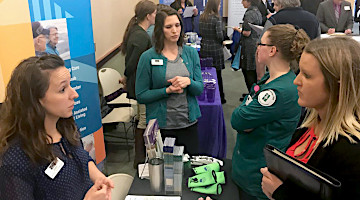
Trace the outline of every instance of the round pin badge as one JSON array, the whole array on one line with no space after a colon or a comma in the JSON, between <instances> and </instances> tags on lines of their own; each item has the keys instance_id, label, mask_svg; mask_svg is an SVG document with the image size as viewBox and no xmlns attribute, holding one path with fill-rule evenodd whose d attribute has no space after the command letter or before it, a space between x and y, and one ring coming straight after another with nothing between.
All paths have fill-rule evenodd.
<instances>
[{"instance_id":1,"label":"round pin badge","mask_svg":"<svg viewBox=\"0 0 360 200\"><path fill-rule=\"evenodd\" d=\"M276 100L276 95L274 91L270 89L268 90L262 91L258 96L258 102L263 106L270 106L274 104Z\"/></svg>"}]
</instances>

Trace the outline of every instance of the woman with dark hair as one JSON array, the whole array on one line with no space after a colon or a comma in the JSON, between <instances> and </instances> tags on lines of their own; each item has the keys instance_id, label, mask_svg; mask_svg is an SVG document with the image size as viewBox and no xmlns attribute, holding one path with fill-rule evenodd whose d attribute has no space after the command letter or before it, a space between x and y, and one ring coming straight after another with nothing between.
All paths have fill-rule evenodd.
<instances>
[{"instance_id":1,"label":"woman with dark hair","mask_svg":"<svg viewBox=\"0 0 360 200\"><path fill-rule=\"evenodd\" d=\"M70 74L63 61L60 57L53 55L47 55L42 57L31 57L21 62L15 69L7 86L6 97L1 109L0 128L0 199L4 200L25 199L106 199L110 198L113 183L100 172L89 155L83 148L80 142L80 136L72 116L72 110L74 106L74 100L79 96L70 85ZM95 186L91 187L94 182Z\"/></svg>"},{"instance_id":2,"label":"woman with dark hair","mask_svg":"<svg viewBox=\"0 0 360 200\"><path fill-rule=\"evenodd\" d=\"M312 40L305 48L299 64L300 72L294 81L299 95L298 104L308 108L308 113L300 128L296 130L286 151L288 155L331 176L340 181L341 186L333 191L333 196L328 199L360 199L360 116L360 106L359 102L360 96L360 44L356 41L352 39L344 37L335 37L333 38ZM281 180L275 175L269 172L267 168L261 168L263 176L261 185L264 193L271 199L321 199L321 194L316 194L309 191L290 177L286 180Z\"/></svg>"},{"instance_id":3,"label":"woman with dark hair","mask_svg":"<svg viewBox=\"0 0 360 200\"><path fill-rule=\"evenodd\" d=\"M249 23L256 25L261 25L262 21L262 17L260 12L257 6L259 0L242 0L242 5L243 3L244 8L247 8L243 18L243 25L242 29L235 27L233 29L241 33L241 55L240 59L241 67L245 80L248 91L250 91L253 84L257 82L256 65L255 56L257 47L256 44L259 38L259 34L250 27ZM244 98L240 98L240 101L243 101ZM244 93L243 97L247 95Z\"/></svg>"},{"instance_id":4,"label":"woman with dark hair","mask_svg":"<svg viewBox=\"0 0 360 200\"><path fill-rule=\"evenodd\" d=\"M199 33L202 38L201 43L200 56L204 58L209 57L213 58L213 65L216 69L219 88L221 100L222 103L226 103L225 97L223 89L223 82L221 72L221 70L225 68L224 62L223 43L224 38L222 21L219 14L220 6L220 0L208 0L204 12L201 14L199 24Z\"/></svg>"},{"instance_id":5,"label":"woman with dark hair","mask_svg":"<svg viewBox=\"0 0 360 200\"><path fill-rule=\"evenodd\" d=\"M181 17L183 21L183 25L184 29L183 31L184 33L189 32L193 32L194 30L194 17L198 15L198 9L196 8L193 9L193 13L192 17L184 18L183 17L183 13L187 6L188 7L193 6L193 4L188 0L175 0L170 6L178 12L178 13Z\"/></svg>"},{"instance_id":6,"label":"woman with dark hair","mask_svg":"<svg viewBox=\"0 0 360 200\"><path fill-rule=\"evenodd\" d=\"M146 0L142 0L137 3L135 10L135 16L129 21L128 25L124 34L123 42L121 45L121 51L125 56L125 67L124 78L119 81L125 85L128 93L127 98L136 99L135 90L135 84L137 65L141 54L153 46L150 38L146 31L149 27L151 25L155 23L155 19L157 7L152 1ZM143 163L145 160L145 151L143 135L146 127L146 118L145 114L146 110L145 105L141 104L138 104L137 115L138 119L138 123L135 132L135 156L133 165L135 169L139 163Z\"/></svg>"},{"instance_id":7,"label":"woman with dark hair","mask_svg":"<svg viewBox=\"0 0 360 200\"><path fill-rule=\"evenodd\" d=\"M201 115L196 97L202 93L203 85L199 57L196 49L188 46L183 46L183 39L184 33L182 32L183 26L182 21L178 13L173 8L164 8L156 15L154 34L154 47L148 50L141 55L138 65L136 81L136 94L138 102L146 104L146 118L148 122L151 119L157 119L161 132L163 138L168 137L175 137L177 145L184 145L187 152L193 155L198 154L198 143L197 120Z\"/></svg>"},{"instance_id":8,"label":"woman with dark hair","mask_svg":"<svg viewBox=\"0 0 360 200\"><path fill-rule=\"evenodd\" d=\"M233 165L232 170L232 177L239 189L240 199L267 199L261 188L261 177L260 168L266 166L263 151L265 144L272 144L283 151L289 143L292 135L299 121L301 109L297 102L298 96L296 86L292 84L296 75L290 68L290 63L293 59L298 61L303 49L310 40L304 30L297 30L291 25L277 25L268 29L264 34L258 44L257 52L258 54L257 58L259 63L267 65L269 70L257 84L252 87L244 102L232 112L231 123L232 127L238 132L232 160Z\"/></svg>"}]
</instances>

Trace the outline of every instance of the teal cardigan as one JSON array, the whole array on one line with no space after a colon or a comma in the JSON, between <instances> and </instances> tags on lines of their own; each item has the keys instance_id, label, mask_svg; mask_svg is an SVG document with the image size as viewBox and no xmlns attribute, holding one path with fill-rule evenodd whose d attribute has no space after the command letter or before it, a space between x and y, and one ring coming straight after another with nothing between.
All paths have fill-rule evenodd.
<instances>
[{"instance_id":1,"label":"teal cardigan","mask_svg":"<svg viewBox=\"0 0 360 200\"><path fill-rule=\"evenodd\" d=\"M167 58L160 54L156 53L155 49L151 48L141 55L137 68L135 89L137 101L142 104L146 104L146 114L147 124L150 119L157 119L159 124L160 128L166 127L167 104L167 100L169 96L166 92L166 88L170 85L165 78L166 72ZM201 72L199 56L195 48L187 46L183 46L181 57L189 72L190 76L191 84L186 88L188 105L188 114L190 123L194 121L201 116L200 109L196 97L202 93L203 89L203 82ZM163 60L163 65L151 65L151 59L158 59Z\"/></svg>"}]
</instances>

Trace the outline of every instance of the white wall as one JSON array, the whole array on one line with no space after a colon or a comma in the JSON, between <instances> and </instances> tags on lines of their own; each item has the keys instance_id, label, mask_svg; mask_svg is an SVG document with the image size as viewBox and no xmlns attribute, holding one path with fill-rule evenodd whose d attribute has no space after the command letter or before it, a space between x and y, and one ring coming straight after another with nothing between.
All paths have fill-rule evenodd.
<instances>
[{"instance_id":1,"label":"white wall","mask_svg":"<svg viewBox=\"0 0 360 200\"><path fill-rule=\"evenodd\" d=\"M95 55L97 63L102 59L121 44L122 40L123 34L129 21L134 15L134 10L135 6L139 0L91 0L92 12L93 29L95 46L96 48ZM160 0L151 0L157 4Z\"/></svg>"}]
</instances>

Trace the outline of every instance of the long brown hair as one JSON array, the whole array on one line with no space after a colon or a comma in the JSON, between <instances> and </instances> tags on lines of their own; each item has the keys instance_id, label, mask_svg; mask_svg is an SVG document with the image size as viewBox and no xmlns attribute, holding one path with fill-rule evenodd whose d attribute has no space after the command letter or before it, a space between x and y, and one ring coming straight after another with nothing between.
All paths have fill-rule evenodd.
<instances>
[{"instance_id":1,"label":"long brown hair","mask_svg":"<svg viewBox=\"0 0 360 200\"><path fill-rule=\"evenodd\" d=\"M154 2L147 0L140 0L135 7L135 14L130 20L128 24L123 37L123 41L120 47L120 49L123 55L127 54L126 53L127 44L129 36L129 33L134 26L135 25L141 22L146 18L148 14L152 14L157 8L156 4Z\"/></svg>"},{"instance_id":2,"label":"long brown hair","mask_svg":"<svg viewBox=\"0 0 360 200\"><path fill-rule=\"evenodd\" d=\"M183 23L181 18L175 9L174 9L170 7L166 7L162 9L157 13L155 21L155 25L153 37L154 39L154 45L156 52L160 54L164 47L164 40L165 38L163 30L164 30L164 24L166 17L174 15L176 15L180 22L181 28L179 39L177 42L178 47L183 45L184 38L183 27Z\"/></svg>"},{"instance_id":3,"label":"long brown hair","mask_svg":"<svg viewBox=\"0 0 360 200\"><path fill-rule=\"evenodd\" d=\"M220 0L208 0L208 2L207 2L203 13L201 14L200 19L201 21L205 21L210 17L208 16L214 15L218 17L219 17L219 13L218 8L220 4Z\"/></svg>"},{"instance_id":4,"label":"long brown hair","mask_svg":"<svg viewBox=\"0 0 360 200\"><path fill-rule=\"evenodd\" d=\"M13 142L18 141L26 155L36 164L40 164L45 161L51 161L55 159L52 149L49 145L53 142L51 137L47 134L44 126L45 114L45 108L41 105L40 100L44 97L49 86L50 73L60 67L64 67L64 61L59 57L55 55L48 55L40 57L31 57L22 61L14 70L6 89L6 95L5 100L1 108L0 125L0 159ZM79 135L73 117L68 118L60 118L56 125L63 138L67 139L71 145L75 146L80 145L79 140Z\"/></svg>"}]
</instances>

